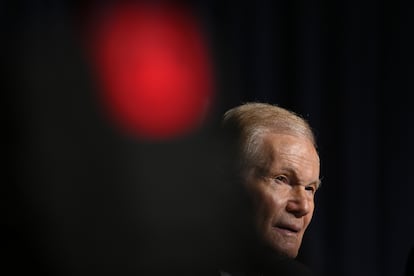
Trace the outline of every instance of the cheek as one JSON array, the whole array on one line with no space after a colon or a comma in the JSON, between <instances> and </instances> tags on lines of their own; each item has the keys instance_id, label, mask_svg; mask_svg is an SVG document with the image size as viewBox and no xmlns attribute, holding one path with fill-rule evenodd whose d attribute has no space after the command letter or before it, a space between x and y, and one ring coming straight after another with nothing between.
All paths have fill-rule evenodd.
<instances>
[{"instance_id":1,"label":"cheek","mask_svg":"<svg viewBox=\"0 0 414 276\"><path fill-rule=\"evenodd\" d=\"M258 218L263 221L266 222L272 221L276 217L283 211L285 204L282 196L277 194L276 192L273 192L262 190L257 193L255 202L257 214Z\"/></svg>"}]
</instances>

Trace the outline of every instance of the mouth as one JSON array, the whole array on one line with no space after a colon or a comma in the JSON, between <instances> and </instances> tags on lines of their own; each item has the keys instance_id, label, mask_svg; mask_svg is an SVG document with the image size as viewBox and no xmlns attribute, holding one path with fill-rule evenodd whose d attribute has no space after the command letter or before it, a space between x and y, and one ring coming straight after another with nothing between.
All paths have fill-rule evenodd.
<instances>
[{"instance_id":1,"label":"mouth","mask_svg":"<svg viewBox=\"0 0 414 276\"><path fill-rule=\"evenodd\" d=\"M279 224L274 226L274 228L275 228L279 231L285 234L289 234L291 235L299 233L301 229L302 228L296 225L290 224Z\"/></svg>"}]
</instances>

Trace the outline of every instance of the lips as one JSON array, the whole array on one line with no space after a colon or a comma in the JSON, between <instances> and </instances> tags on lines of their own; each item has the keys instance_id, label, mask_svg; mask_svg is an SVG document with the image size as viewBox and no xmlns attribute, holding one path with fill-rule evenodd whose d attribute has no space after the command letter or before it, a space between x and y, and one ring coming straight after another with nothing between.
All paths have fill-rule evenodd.
<instances>
[{"instance_id":1,"label":"lips","mask_svg":"<svg viewBox=\"0 0 414 276\"><path fill-rule=\"evenodd\" d=\"M288 232L296 233L300 232L301 228L299 225L291 224L278 224L276 225L275 226L275 227L285 231L290 231Z\"/></svg>"}]
</instances>

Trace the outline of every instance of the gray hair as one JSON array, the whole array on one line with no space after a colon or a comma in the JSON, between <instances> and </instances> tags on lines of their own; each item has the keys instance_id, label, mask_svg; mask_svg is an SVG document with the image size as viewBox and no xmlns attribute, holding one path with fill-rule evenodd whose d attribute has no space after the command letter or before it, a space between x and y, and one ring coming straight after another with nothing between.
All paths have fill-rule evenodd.
<instances>
[{"instance_id":1,"label":"gray hair","mask_svg":"<svg viewBox=\"0 0 414 276\"><path fill-rule=\"evenodd\" d=\"M262 151L263 135L267 133L289 134L294 136L306 138L317 148L314 134L310 126L306 120L299 115L287 109L274 105L266 103L248 102L229 110L224 114L222 124L225 130L231 133L232 139L236 142L240 158L239 163L240 169L250 168L262 164L266 161Z\"/></svg>"}]
</instances>

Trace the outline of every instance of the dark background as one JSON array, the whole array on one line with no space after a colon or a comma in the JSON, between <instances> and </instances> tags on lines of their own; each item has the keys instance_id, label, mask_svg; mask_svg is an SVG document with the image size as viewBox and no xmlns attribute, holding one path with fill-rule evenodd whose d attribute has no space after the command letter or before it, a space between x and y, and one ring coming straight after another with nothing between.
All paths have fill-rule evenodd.
<instances>
[{"instance_id":1,"label":"dark background","mask_svg":"<svg viewBox=\"0 0 414 276\"><path fill-rule=\"evenodd\" d=\"M414 19L412 6L402 1L206 1L187 2L200 19L211 44L212 60L215 65L217 97L209 119L202 128L188 136L164 142L141 141L123 135L112 128L101 114L90 72L84 62L76 35L79 13L84 4L67 1L22 1L1 1L2 34L3 118L6 128L4 149L12 154L6 160L3 204L6 215L2 222L6 227L5 242L6 264L11 276L23 271L39 272L45 275L122 275L190 266L199 269L220 254L209 248L222 236L221 221L216 216L226 199L216 186L221 180L214 172L220 165L224 151L214 131L222 113L229 108L246 101L266 101L291 109L308 119L316 133L321 159L322 189L317 193L314 217L298 258L322 275L404 275L407 257L414 244L414 181L412 175L414 148L414 113L410 97L413 91L414 55L413 31Z\"/></svg>"}]
</instances>

